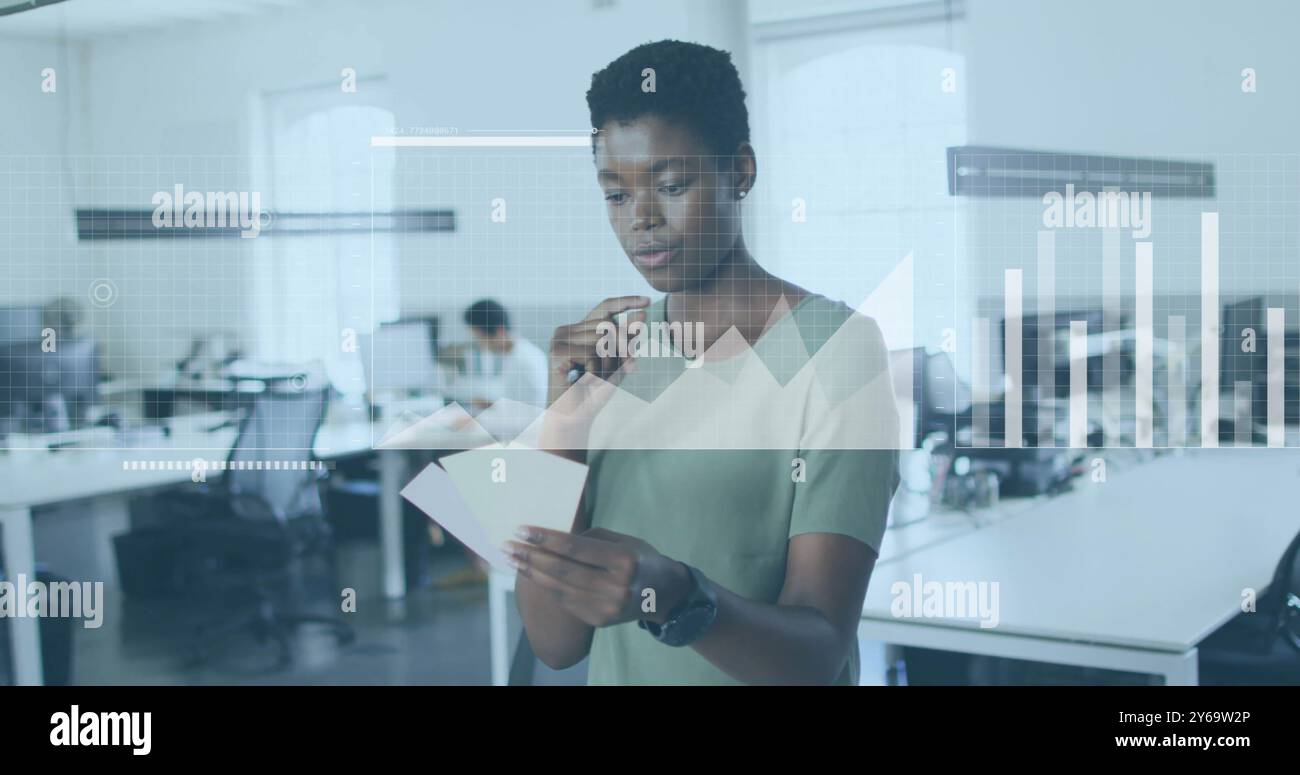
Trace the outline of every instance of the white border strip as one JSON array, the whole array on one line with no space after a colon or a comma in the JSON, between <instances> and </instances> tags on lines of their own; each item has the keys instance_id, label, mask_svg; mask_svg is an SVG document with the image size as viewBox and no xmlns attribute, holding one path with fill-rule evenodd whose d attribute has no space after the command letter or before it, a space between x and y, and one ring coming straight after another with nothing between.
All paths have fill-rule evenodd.
<instances>
[{"instance_id":1,"label":"white border strip","mask_svg":"<svg viewBox=\"0 0 1300 775\"><path fill-rule=\"evenodd\" d=\"M501 135L483 136L371 136L371 147L409 147L464 148L538 147L565 148L589 148L591 144L591 134L575 136L553 136L531 135L507 136Z\"/></svg>"}]
</instances>

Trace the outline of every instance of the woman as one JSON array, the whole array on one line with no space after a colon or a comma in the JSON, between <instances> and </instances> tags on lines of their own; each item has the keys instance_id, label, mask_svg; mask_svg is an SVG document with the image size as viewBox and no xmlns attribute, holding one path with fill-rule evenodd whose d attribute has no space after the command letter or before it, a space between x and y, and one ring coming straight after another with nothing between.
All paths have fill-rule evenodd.
<instances>
[{"instance_id":1,"label":"woman","mask_svg":"<svg viewBox=\"0 0 1300 775\"><path fill-rule=\"evenodd\" d=\"M570 455L589 464L586 492L571 534L528 527L503 547L518 571L517 600L533 650L547 665L563 669L590 655L590 683L857 683L856 627L897 479L896 452L859 449L664 449L634 442L635 449L599 449ZM741 231L741 204L755 182L757 168L740 79L727 53L698 44L664 41L636 47L594 75L587 97L595 134L593 154L611 225L634 267L664 299L630 296L604 300L583 320L556 330L550 353L549 397L552 404L566 394L575 368L603 378L622 377L619 389L645 388L645 361L629 376L621 360L597 349L611 322L652 321L701 325L706 348L733 328L761 356L774 326L793 323L811 354L853 315L851 310L767 273L748 252ZM883 364L885 353L878 329L871 322L858 344L865 359ZM877 408L886 426L897 421L892 402ZM739 424L777 422L773 417L742 416Z\"/></svg>"}]
</instances>

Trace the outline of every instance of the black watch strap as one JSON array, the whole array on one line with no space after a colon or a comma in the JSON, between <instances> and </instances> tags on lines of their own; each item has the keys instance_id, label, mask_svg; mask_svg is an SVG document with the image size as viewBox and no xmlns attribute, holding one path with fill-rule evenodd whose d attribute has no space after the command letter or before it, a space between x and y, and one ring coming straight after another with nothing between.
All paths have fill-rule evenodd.
<instances>
[{"instance_id":1,"label":"black watch strap","mask_svg":"<svg viewBox=\"0 0 1300 775\"><path fill-rule=\"evenodd\" d=\"M676 647L686 646L698 639L713 623L717 611L716 595L706 577L695 568L684 564L691 577L691 587L686 596L676 605L662 625L646 620L639 620L638 625L662 643Z\"/></svg>"}]
</instances>

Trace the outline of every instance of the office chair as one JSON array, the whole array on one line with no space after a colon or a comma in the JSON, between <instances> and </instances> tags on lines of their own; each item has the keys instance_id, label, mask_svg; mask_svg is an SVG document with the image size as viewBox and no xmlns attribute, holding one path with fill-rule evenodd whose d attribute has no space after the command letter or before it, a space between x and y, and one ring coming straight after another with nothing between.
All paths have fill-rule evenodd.
<instances>
[{"instance_id":1,"label":"office chair","mask_svg":"<svg viewBox=\"0 0 1300 775\"><path fill-rule=\"evenodd\" d=\"M1300 567L1300 533L1291 542L1283 554L1268 589L1258 600L1255 612L1243 612L1206 639L1199 648L1201 684L1271 684L1300 685Z\"/></svg>"},{"instance_id":2,"label":"office chair","mask_svg":"<svg viewBox=\"0 0 1300 775\"><path fill-rule=\"evenodd\" d=\"M260 642L273 639L280 655L273 669L281 669L293 661L289 638L300 624L325 625L341 645L355 637L351 627L331 616L306 615L283 610L275 603L276 592L286 590L300 559L323 553L332 561L332 542L318 490L319 470L307 466L315 436L325 416L329 388L295 390L285 385L271 387L257 396L241 423L222 478L206 492L189 496L190 506L175 509L186 516L176 527L182 560L197 589L226 592L246 591L255 610L251 617L229 621L216 628L200 627L186 651L192 665L208 661L215 645L249 632Z\"/></svg>"}]
</instances>

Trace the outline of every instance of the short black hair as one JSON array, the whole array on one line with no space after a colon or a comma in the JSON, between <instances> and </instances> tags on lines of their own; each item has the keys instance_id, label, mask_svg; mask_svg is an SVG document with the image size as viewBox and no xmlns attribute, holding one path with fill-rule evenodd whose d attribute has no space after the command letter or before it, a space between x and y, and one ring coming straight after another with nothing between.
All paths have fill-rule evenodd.
<instances>
[{"instance_id":1,"label":"short black hair","mask_svg":"<svg viewBox=\"0 0 1300 775\"><path fill-rule=\"evenodd\" d=\"M508 313L504 306L492 299L483 299L473 303L464 313L464 322L472 328L489 333L493 333L501 329L508 330L510 326Z\"/></svg>"},{"instance_id":2,"label":"short black hair","mask_svg":"<svg viewBox=\"0 0 1300 775\"><path fill-rule=\"evenodd\" d=\"M681 121L700 134L716 155L731 156L740 144L750 140L746 96L737 70L728 52L700 44L671 40L663 40L636 46L593 75L591 86L586 96L593 128L599 130L609 121L628 121L649 114ZM654 70L655 91L643 91L646 67Z\"/></svg>"}]
</instances>

